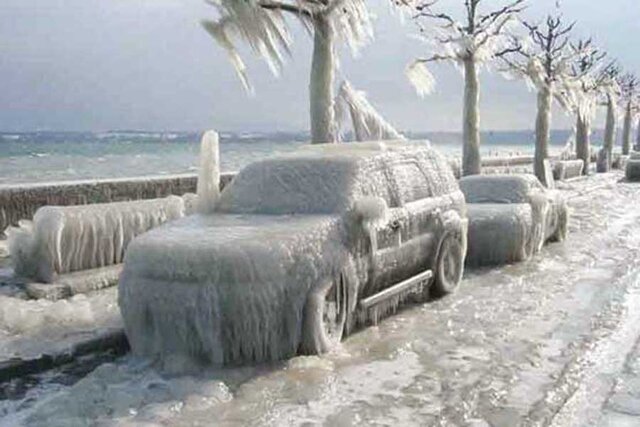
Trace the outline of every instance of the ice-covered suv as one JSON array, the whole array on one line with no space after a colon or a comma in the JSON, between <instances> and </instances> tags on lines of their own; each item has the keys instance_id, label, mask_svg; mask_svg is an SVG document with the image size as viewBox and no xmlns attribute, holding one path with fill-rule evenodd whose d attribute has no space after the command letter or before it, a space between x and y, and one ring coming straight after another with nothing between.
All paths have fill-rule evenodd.
<instances>
[{"instance_id":1,"label":"ice-covered suv","mask_svg":"<svg viewBox=\"0 0 640 427\"><path fill-rule=\"evenodd\" d=\"M197 363L212 365L268 361L290 357L299 353L320 354L355 329L395 310L398 304L409 299L425 300L430 294L442 295L454 290L461 280L466 250L467 223L465 201L446 159L425 143L390 142L346 144L302 147L295 152L253 163L242 170L220 196L214 213L208 216L196 215L172 222L138 237L129 247L119 288L119 302L133 353L158 361L165 368L177 369Z\"/></svg>"}]
</instances>

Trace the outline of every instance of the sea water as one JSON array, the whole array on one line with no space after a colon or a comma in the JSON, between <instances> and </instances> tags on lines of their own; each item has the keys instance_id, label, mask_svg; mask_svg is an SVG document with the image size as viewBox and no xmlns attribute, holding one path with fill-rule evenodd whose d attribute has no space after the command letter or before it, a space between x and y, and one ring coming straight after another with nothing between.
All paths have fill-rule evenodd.
<instances>
[{"instance_id":1,"label":"sea water","mask_svg":"<svg viewBox=\"0 0 640 427\"><path fill-rule=\"evenodd\" d=\"M195 172L199 150L200 132L127 132L98 133L58 132L0 133L0 185L33 182L171 174ZM222 172L238 170L251 162L273 154L284 153L309 142L306 133L226 133L222 132L220 145L221 167ZM518 132L488 132L483 134L482 150L485 155L499 153L512 154L532 154L534 137L531 131ZM411 139L428 139L439 149L449 156L459 157L461 153L461 136L456 133L409 134ZM571 133L560 131L552 134L552 149L561 150Z\"/></svg>"}]
</instances>

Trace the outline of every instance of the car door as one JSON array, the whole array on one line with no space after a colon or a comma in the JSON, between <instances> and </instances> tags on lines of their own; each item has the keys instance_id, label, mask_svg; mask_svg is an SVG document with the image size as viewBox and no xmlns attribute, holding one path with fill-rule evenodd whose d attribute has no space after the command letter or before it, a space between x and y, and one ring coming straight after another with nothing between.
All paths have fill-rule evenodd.
<instances>
[{"instance_id":1,"label":"car door","mask_svg":"<svg viewBox=\"0 0 640 427\"><path fill-rule=\"evenodd\" d=\"M394 206L390 206L390 212L388 223L378 231L378 249L374 257L374 288L376 292L409 278L427 269L429 264L429 256L434 250L435 240L433 231L435 224L434 212L435 208L430 183L421 167L415 159L401 159L388 165L388 178L393 191Z\"/></svg>"}]
</instances>

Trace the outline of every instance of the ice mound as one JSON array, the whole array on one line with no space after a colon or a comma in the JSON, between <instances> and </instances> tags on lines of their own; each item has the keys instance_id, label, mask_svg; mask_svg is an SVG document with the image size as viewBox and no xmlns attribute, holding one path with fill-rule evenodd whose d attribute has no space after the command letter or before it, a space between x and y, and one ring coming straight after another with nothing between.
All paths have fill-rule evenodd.
<instances>
[{"instance_id":1,"label":"ice mound","mask_svg":"<svg viewBox=\"0 0 640 427\"><path fill-rule=\"evenodd\" d=\"M8 228L10 253L16 275L26 277L47 283L53 282L57 275L71 272L97 268L122 263L127 245L137 236L165 222L184 216L184 200L176 195L163 199L76 206L47 206L37 210L32 223L24 220L18 228Z\"/></svg>"},{"instance_id":2,"label":"ice mound","mask_svg":"<svg viewBox=\"0 0 640 427\"><path fill-rule=\"evenodd\" d=\"M580 159L576 160L560 160L555 162L553 174L554 174L554 180L561 181L581 176L583 173L585 166L583 160Z\"/></svg>"},{"instance_id":3,"label":"ice mound","mask_svg":"<svg viewBox=\"0 0 640 427\"><path fill-rule=\"evenodd\" d=\"M640 158L635 158L631 157L627 162L625 170L625 176L628 181L640 181Z\"/></svg>"}]
</instances>

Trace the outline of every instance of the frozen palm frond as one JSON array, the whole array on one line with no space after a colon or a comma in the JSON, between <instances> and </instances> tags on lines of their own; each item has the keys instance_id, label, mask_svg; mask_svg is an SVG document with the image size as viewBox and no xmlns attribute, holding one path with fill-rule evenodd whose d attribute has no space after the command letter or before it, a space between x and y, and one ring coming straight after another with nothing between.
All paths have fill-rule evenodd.
<instances>
[{"instance_id":1,"label":"frozen palm frond","mask_svg":"<svg viewBox=\"0 0 640 427\"><path fill-rule=\"evenodd\" d=\"M329 17L337 31L339 36L350 48L353 54L356 54L360 48L373 39L373 35L372 16L366 4L366 0L334 0L332 3L333 7L330 11Z\"/></svg>"},{"instance_id":2,"label":"frozen palm frond","mask_svg":"<svg viewBox=\"0 0 640 427\"><path fill-rule=\"evenodd\" d=\"M435 79L432 74L425 65L425 64L419 61L415 61L406 68L406 75L410 82L413 86L419 96L423 97L433 92L435 85Z\"/></svg>"},{"instance_id":3,"label":"frozen palm frond","mask_svg":"<svg viewBox=\"0 0 640 427\"><path fill-rule=\"evenodd\" d=\"M402 135L376 111L366 98L365 92L355 90L347 80L341 86L336 101L336 108L338 112L337 116L344 119L348 109L348 114L350 115L355 136L356 141L392 140L405 139Z\"/></svg>"},{"instance_id":4,"label":"frozen palm frond","mask_svg":"<svg viewBox=\"0 0 640 427\"><path fill-rule=\"evenodd\" d=\"M328 20L338 36L355 52L373 37L371 17L365 0L329 0L325 1L307 0L247 0L243 1L233 0L211 0L207 2L217 9L219 16L217 20L204 20L203 25L207 31L227 52L234 67L246 89L250 90L245 64L240 55L236 44L239 40L249 46L253 52L266 61L272 71L277 75L283 65L285 56L289 54L293 42L285 14L297 19L311 33L314 29L314 20L319 19Z\"/></svg>"},{"instance_id":5,"label":"frozen palm frond","mask_svg":"<svg viewBox=\"0 0 640 427\"><path fill-rule=\"evenodd\" d=\"M260 7L260 2L251 0L247 1L220 0L213 4L219 11L222 17L217 21L204 21L203 26L207 31L227 52L233 65L240 77L246 89L250 89L246 73L246 68L234 43L233 39L241 39L257 54L265 60L273 72L277 73L283 62L284 55L289 53L292 40L281 10Z\"/></svg>"}]
</instances>

